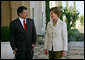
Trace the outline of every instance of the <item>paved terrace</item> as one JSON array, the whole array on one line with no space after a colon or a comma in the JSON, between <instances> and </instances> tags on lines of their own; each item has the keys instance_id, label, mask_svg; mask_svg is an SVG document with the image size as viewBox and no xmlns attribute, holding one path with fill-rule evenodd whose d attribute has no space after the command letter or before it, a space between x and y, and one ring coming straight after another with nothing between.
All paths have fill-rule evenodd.
<instances>
[{"instance_id":1,"label":"paved terrace","mask_svg":"<svg viewBox=\"0 0 85 60\"><path fill-rule=\"evenodd\" d=\"M84 59L84 42L71 42L69 43L69 47L68 51L67 56L62 58L63 59ZM9 42L1 42L1 59L14 59L15 57L13 53L12 54L12 50L10 46ZM42 45L37 44L34 50L34 55L33 59L48 59L48 55L44 55L43 50L43 44L40 44Z\"/></svg>"}]
</instances>

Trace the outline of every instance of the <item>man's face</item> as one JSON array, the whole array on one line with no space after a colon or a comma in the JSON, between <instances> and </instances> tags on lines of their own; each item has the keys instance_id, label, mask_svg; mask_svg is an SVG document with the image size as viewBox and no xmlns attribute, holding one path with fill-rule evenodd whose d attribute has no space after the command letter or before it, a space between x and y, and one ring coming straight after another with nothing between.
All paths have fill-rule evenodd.
<instances>
[{"instance_id":1,"label":"man's face","mask_svg":"<svg viewBox=\"0 0 85 60\"><path fill-rule=\"evenodd\" d=\"M28 10L24 10L22 11L24 12L20 13L20 17L24 19L26 19L28 15Z\"/></svg>"}]
</instances>

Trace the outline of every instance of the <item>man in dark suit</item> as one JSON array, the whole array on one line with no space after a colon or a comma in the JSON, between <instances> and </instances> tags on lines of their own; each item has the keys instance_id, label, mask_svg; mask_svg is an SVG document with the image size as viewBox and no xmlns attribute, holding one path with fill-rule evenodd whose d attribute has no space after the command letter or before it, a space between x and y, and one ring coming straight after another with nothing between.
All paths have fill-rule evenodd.
<instances>
[{"instance_id":1,"label":"man in dark suit","mask_svg":"<svg viewBox=\"0 0 85 60\"><path fill-rule=\"evenodd\" d=\"M35 27L34 22L32 19L28 18L27 19L28 13L28 11L26 7L22 6L21 6L17 9L17 13L19 17L19 18L16 19L11 22L10 23L10 44L13 50L14 55L15 53L15 58L18 59L32 59L33 57L34 48L36 44L36 31Z\"/></svg>"}]
</instances>

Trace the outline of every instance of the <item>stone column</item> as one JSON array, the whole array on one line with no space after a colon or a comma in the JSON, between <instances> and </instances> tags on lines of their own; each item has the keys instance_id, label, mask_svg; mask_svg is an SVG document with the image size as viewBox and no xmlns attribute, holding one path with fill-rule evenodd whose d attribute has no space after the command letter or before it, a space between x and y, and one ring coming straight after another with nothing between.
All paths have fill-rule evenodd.
<instances>
[{"instance_id":1,"label":"stone column","mask_svg":"<svg viewBox=\"0 0 85 60\"><path fill-rule=\"evenodd\" d=\"M43 23L42 18L42 1L30 1L30 18L34 19L35 24L36 28L36 31L37 35L40 35L42 31L42 21Z\"/></svg>"},{"instance_id":2,"label":"stone column","mask_svg":"<svg viewBox=\"0 0 85 60\"><path fill-rule=\"evenodd\" d=\"M74 12L76 9L76 1L73 2L74 6L73 4L74 8Z\"/></svg>"},{"instance_id":3,"label":"stone column","mask_svg":"<svg viewBox=\"0 0 85 60\"><path fill-rule=\"evenodd\" d=\"M45 5L45 1L42 1L42 34L45 34L46 22L45 9L46 11Z\"/></svg>"},{"instance_id":4,"label":"stone column","mask_svg":"<svg viewBox=\"0 0 85 60\"><path fill-rule=\"evenodd\" d=\"M57 0L56 2L56 6L59 6L59 2Z\"/></svg>"},{"instance_id":5,"label":"stone column","mask_svg":"<svg viewBox=\"0 0 85 60\"><path fill-rule=\"evenodd\" d=\"M68 9L68 1L66 1L66 6Z\"/></svg>"},{"instance_id":6,"label":"stone column","mask_svg":"<svg viewBox=\"0 0 85 60\"><path fill-rule=\"evenodd\" d=\"M62 6L62 1L59 1L59 4L57 5Z\"/></svg>"}]
</instances>

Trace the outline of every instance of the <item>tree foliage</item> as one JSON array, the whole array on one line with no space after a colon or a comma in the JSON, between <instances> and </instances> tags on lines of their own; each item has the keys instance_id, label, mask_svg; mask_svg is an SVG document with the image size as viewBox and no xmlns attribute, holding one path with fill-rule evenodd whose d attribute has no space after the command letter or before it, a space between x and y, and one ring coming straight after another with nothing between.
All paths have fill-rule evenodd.
<instances>
[{"instance_id":1,"label":"tree foliage","mask_svg":"<svg viewBox=\"0 0 85 60\"><path fill-rule=\"evenodd\" d=\"M62 6L61 6L60 5L61 13L60 19L63 20L63 16L67 17L65 19L65 20L67 24L68 36L69 39L70 35L70 31L72 27L75 27L76 23L76 22L79 17L78 14L79 16L79 11L76 10L71 7L66 8L68 7L63 8Z\"/></svg>"}]
</instances>

